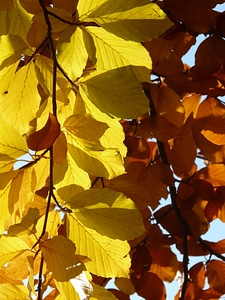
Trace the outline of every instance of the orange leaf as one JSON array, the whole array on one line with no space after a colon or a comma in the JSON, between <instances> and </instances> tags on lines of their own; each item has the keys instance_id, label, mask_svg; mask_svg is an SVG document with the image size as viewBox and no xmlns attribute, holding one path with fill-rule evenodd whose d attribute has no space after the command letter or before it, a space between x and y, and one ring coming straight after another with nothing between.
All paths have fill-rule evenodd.
<instances>
[{"instance_id":1,"label":"orange leaf","mask_svg":"<svg viewBox=\"0 0 225 300\"><path fill-rule=\"evenodd\" d=\"M152 261L151 256L149 252L147 247L144 244L142 245L137 246L136 250L132 256L132 263L131 268L135 273L135 274L138 278L144 276L145 272L149 270Z\"/></svg>"},{"instance_id":2,"label":"orange leaf","mask_svg":"<svg viewBox=\"0 0 225 300\"><path fill-rule=\"evenodd\" d=\"M224 286L225 278L225 263L221 261L217 260L212 260L206 265L207 270L206 274L207 274L209 284L211 288L222 294L225 294L225 284Z\"/></svg>"},{"instance_id":3,"label":"orange leaf","mask_svg":"<svg viewBox=\"0 0 225 300\"><path fill-rule=\"evenodd\" d=\"M201 132L206 139L213 143L217 145L225 145L225 118L223 117L213 117L215 118L210 118L206 123Z\"/></svg>"},{"instance_id":4,"label":"orange leaf","mask_svg":"<svg viewBox=\"0 0 225 300\"><path fill-rule=\"evenodd\" d=\"M199 262L192 267L189 272L190 277L194 285L195 295L196 298L197 296L200 300L199 294L200 296L201 291L204 287L205 283L205 273L204 264L201 262Z\"/></svg>"},{"instance_id":5,"label":"orange leaf","mask_svg":"<svg viewBox=\"0 0 225 300\"><path fill-rule=\"evenodd\" d=\"M211 183L213 187L217 186L221 186L225 185L225 175L224 177L225 171L225 165L221 164L212 164L208 166L204 168L203 168L196 173L193 180L200 179L206 180L206 181Z\"/></svg>"},{"instance_id":6,"label":"orange leaf","mask_svg":"<svg viewBox=\"0 0 225 300\"><path fill-rule=\"evenodd\" d=\"M138 279L134 274L133 272L131 275L131 279L137 293L142 297L147 300L166 300L166 292L165 287L162 281L156 274L149 272L147 272L144 276L144 277Z\"/></svg>"},{"instance_id":7,"label":"orange leaf","mask_svg":"<svg viewBox=\"0 0 225 300\"><path fill-rule=\"evenodd\" d=\"M36 151L38 151L46 149L51 147L60 133L60 125L54 115L50 113L49 116L48 120L43 128L31 134L28 139L27 142L29 149Z\"/></svg>"},{"instance_id":8,"label":"orange leaf","mask_svg":"<svg viewBox=\"0 0 225 300\"><path fill-rule=\"evenodd\" d=\"M150 158L150 147L147 141L143 138L141 138L127 135L124 142L128 149L128 151L127 156L141 159L145 159Z\"/></svg>"}]
</instances>

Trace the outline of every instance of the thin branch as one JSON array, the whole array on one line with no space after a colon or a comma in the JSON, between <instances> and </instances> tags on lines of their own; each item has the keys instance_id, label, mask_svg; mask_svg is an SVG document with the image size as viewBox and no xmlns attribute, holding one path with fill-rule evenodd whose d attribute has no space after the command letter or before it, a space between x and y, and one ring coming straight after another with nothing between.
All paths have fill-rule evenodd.
<instances>
[{"instance_id":1,"label":"thin branch","mask_svg":"<svg viewBox=\"0 0 225 300\"><path fill-rule=\"evenodd\" d=\"M51 22L50 22L47 8L46 8L43 0L39 0L44 16L46 24L47 24L47 36L51 53L53 61L53 67L52 88L52 109L53 113L57 118L57 112L56 91L57 68L57 60L54 46L54 42L52 36L52 31ZM51 201L52 196L54 187L53 182L53 167L54 163L53 158L53 147L50 147L49 150L50 155L49 170L49 193L47 201L44 222L41 235L38 240L36 244L40 242L41 239L44 235L46 230ZM38 299L41 299L42 289L42 281L43 259L43 255L42 258L39 270L38 296Z\"/></svg>"},{"instance_id":2,"label":"thin branch","mask_svg":"<svg viewBox=\"0 0 225 300\"><path fill-rule=\"evenodd\" d=\"M38 288L37 286L38 292L38 300L42 300L42 287L41 289L42 285L42 276L43 268L44 260L43 255L42 253L41 259L39 271L38 280Z\"/></svg>"},{"instance_id":3,"label":"thin branch","mask_svg":"<svg viewBox=\"0 0 225 300\"><path fill-rule=\"evenodd\" d=\"M29 58L28 63L30 62L39 51L43 46L45 48L46 47L45 44L46 42L47 44L48 38L47 36L42 42L36 49L33 53Z\"/></svg>"},{"instance_id":4,"label":"thin branch","mask_svg":"<svg viewBox=\"0 0 225 300\"><path fill-rule=\"evenodd\" d=\"M175 185L174 184L170 186L169 185L169 190L171 198L172 207L176 214L178 218L183 229L183 260L182 264L183 266L184 280L182 288L180 300L184 300L188 282L189 281L188 276L188 264L189 260L188 249L188 236L190 232L189 228L185 220L181 214L179 208L177 207L176 198L177 194ZM158 148L160 154L161 160L162 163L170 167L170 164L166 153L165 146L164 142L157 140ZM144 91L150 102L151 116L157 116L157 112L155 107L151 96L150 89L145 89Z\"/></svg>"},{"instance_id":5,"label":"thin branch","mask_svg":"<svg viewBox=\"0 0 225 300\"><path fill-rule=\"evenodd\" d=\"M62 22L70 25L75 25L73 26L78 25L74 22L68 21L62 18L56 14L50 11L46 8L46 9L48 13L48 15L50 15Z\"/></svg>"},{"instance_id":6,"label":"thin branch","mask_svg":"<svg viewBox=\"0 0 225 300\"><path fill-rule=\"evenodd\" d=\"M203 240L200 238L199 237L199 241L202 246L207 250L211 253L210 254L215 256L219 258L223 261L225 262L225 256L221 255L220 253L215 250L210 246Z\"/></svg>"}]
</instances>

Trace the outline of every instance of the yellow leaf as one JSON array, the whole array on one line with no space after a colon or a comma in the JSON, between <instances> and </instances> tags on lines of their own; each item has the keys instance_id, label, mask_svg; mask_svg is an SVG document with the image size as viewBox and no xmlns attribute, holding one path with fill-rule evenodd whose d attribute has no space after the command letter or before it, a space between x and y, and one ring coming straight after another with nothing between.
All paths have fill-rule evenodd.
<instances>
[{"instance_id":1,"label":"yellow leaf","mask_svg":"<svg viewBox=\"0 0 225 300\"><path fill-rule=\"evenodd\" d=\"M75 247L74 243L70 240L62 236L54 236L53 238L46 240L40 245L44 257L45 263L46 261L48 271L53 272L53 277L58 281L67 281L72 278L78 275L82 271L84 270L84 266L80 261L75 254Z\"/></svg>"},{"instance_id":2,"label":"yellow leaf","mask_svg":"<svg viewBox=\"0 0 225 300\"><path fill-rule=\"evenodd\" d=\"M77 11L79 18L80 21L85 19L89 14L97 8L101 6L104 3L108 1L106 0L99 0L91 1L79 0L77 7Z\"/></svg>"},{"instance_id":3,"label":"yellow leaf","mask_svg":"<svg viewBox=\"0 0 225 300\"><path fill-rule=\"evenodd\" d=\"M99 109L108 114L120 118L136 118L144 113L149 110L149 102L147 98L141 89L139 84L135 77L129 76L125 76L125 74L119 70L115 70L105 71L95 71L91 73L91 74L80 79L80 92L83 99L85 101L90 99Z\"/></svg>"},{"instance_id":4,"label":"yellow leaf","mask_svg":"<svg viewBox=\"0 0 225 300\"><path fill-rule=\"evenodd\" d=\"M14 178L18 175L18 171L10 171L8 172L0 173L0 204L1 208L0 213L0 233L3 233L7 228L6 222L9 219L10 215L8 204L8 199L11 186L11 182L13 178Z\"/></svg>"},{"instance_id":5,"label":"yellow leaf","mask_svg":"<svg viewBox=\"0 0 225 300\"><path fill-rule=\"evenodd\" d=\"M22 53L23 55L28 47L27 45L20 36L16 35L2 35L0 38L0 50L1 54L0 61L0 68L8 67L9 66L18 60L20 60Z\"/></svg>"},{"instance_id":6,"label":"yellow leaf","mask_svg":"<svg viewBox=\"0 0 225 300\"><path fill-rule=\"evenodd\" d=\"M29 208L28 212L26 215L19 224L15 224L9 227L8 231L8 235L11 236L21 236L26 235L33 234L36 232L35 227L37 220L39 216L39 212L37 208Z\"/></svg>"},{"instance_id":7,"label":"yellow leaf","mask_svg":"<svg viewBox=\"0 0 225 300\"><path fill-rule=\"evenodd\" d=\"M5 119L9 122L22 134L26 133L29 129L29 122L35 118L37 110L38 110L41 98L38 92L38 87L37 89L38 82L35 70L35 66L33 62L32 62L19 69L19 70L14 76L12 84L9 86L8 93L1 97L0 102L0 111L4 116Z\"/></svg>"},{"instance_id":8,"label":"yellow leaf","mask_svg":"<svg viewBox=\"0 0 225 300\"><path fill-rule=\"evenodd\" d=\"M93 144L97 144L102 136L104 135L104 133L108 127L106 123L100 122L92 118L90 114L79 114L77 115L73 115L66 119L64 123L64 127L78 139L81 143L87 146L91 146Z\"/></svg>"},{"instance_id":9,"label":"yellow leaf","mask_svg":"<svg viewBox=\"0 0 225 300\"><path fill-rule=\"evenodd\" d=\"M88 26L84 28L84 32L87 32L85 42L89 51L89 55L93 63L96 64L96 68L99 70L108 70L126 67L125 70L128 74L134 74L140 82L149 81L150 79L150 73L152 66L151 60L149 54L145 48L139 43L132 41L127 41L111 33L100 27Z\"/></svg>"},{"instance_id":10,"label":"yellow leaf","mask_svg":"<svg viewBox=\"0 0 225 300\"><path fill-rule=\"evenodd\" d=\"M115 239L126 240L130 240L143 234L145 230L143 224L141 215L131 200L121 193L107 188L103 189L92 189L80 193L76 196L71 198L68 203L73 211L74 217L78 219L85 227L96 230L99 234Z\"/></svg>"},{"instance_id":11,"label":"yellow leaf","mask_svg":"<svg viewBox=\"0 0 225 300\"><path fill-rule=\"evenodd\" d=\"M71 156L75 161L78 166L89 174L95 176L110 178L117 176L125 172L123 163L121 155L117 149L103 149L102 146L99 150L86 147L76 144L76 140L72 140L72 144L68 144L68 149Z\"/></svg>"},{"instance_id":12,"label":"yellow leaf","mask_svg":"<svg viewBox=\"0 0 225 300\"><path fill-rule=\"evenodd\" d=\"M130 247L126 241L122 241L108 238L99 234L94 230L86 227L75 218L71 215L67 215L68 217L66 224L68 225L67 230L69 238L75 243L77 248L76 251L78 254L87 256L92 260L86 263L86 266L89 272L90 272L103 277L129 277L130 259L129 255Z\"/></svg>"},{"instance_id":13,"label":"yellow leaf","mask_svg":"<svg viewBox=\"0 0 225 300\"><path fill-rule=\"evenodd\" d=\"M58 211L52 211L48 213L48 220L47 224L46 231L47 232L49 237L50 237L54 236L58 234L58 228L61 222L60 221L60 216ZM43 229L45 217L45 215L43 215L38 221L36 226L37 236L41 236L42 231Z\"/></svg>"},{"instance_id":14,"label":"yellow leaf","mask_svg":"<svg viewBox=\"0 0 225 300\"><path fill-rule=\"evenodd\" d=\"M9 11L8 15L9 19L9 28L8 33L14 35L19 35L25 42L26 40L27 33L32 23L32 14L29 13L23 8L18 0L17 0L15 1L14 2L14 7L13 9Z\"/></svg>"},{"instance_id":15,"label":"yellow leaf","mask_svg":"<svg viewBox=\"0 0 225 300\"><path fill-rule=\"evenodd\" d=\"M57 44L57 58L60 65L68 75L73 82L77 78L81 76L86 65L88 58L88 54L84 43L82 30L78 27L72 26L63 31L63 32L60 36L59 40Z\"/></svg>"},{"instance_id":16,"label":"yellow leaf","mask_svg":"<svg viewBox=\"0 0 225 300\"><path fill-rule=\"evenodd\" d=\"M57 288L60 293L57 297L56 300L65 300L70 299L75 300L79 300L81 299L75 290L75 289L70 281L56 281L55 279L55 283Z\"/></svg>"},{"instance_id":17,"label":"yellow leaf","mask_svg":"<svg viewBox=\"0 0 225 300\"><path fill-rule=\"evenodd\" d=\"M90 22L96 22L106 30L126 40L132 40L140 42L146 41L160 35L168 29L172 24L169 20L164 12L155 3L151 3L147 0L141 0L137 2L136 0L130 0L128 1L124 0L117 2L113 0L105 1L98 1L93 4L88 2L94 2L84 0L79 2L78 6L79 20Z\"/></svg>"},{"instance_id":18,"label":"yellow leaf","mask_svg":"<svg viewBox=\"0 0 225 300\"><path fill-rule=\"evenodd\" d=\"M108 300L116 300L117 298L109 291L103 287L96 284L92 282L93 290L93 292L90 298L90 300L97 300L101 299Z\"/></svg>"},{"instance_id":19,"label":"yellow leaf","mask_svg":"<svg viewBox=\"0 0 225 300\"><path fill-rule=\"evenodd\" d=\"M47 57L41 55L37 55L35 59L35 66L37 67L36 72L39 84L41 84L47 96L48 95L52 95L53 87L52 85L53 81L52 77L53 71L53 63L51 59ZM56 95L57 100L64 101L62 102L68 103L68 101L67 96L70 90L69 83L59 71L57 72ZM43 123L38 127L43 127ZM48 115L49 113L49 109L46 113ZM51 103L50 101L49 106Z\"/></svg>"},{"instance_id":20,"label":"yellow leaf","mask_svg":"<svg viewBox=\"0 0 225 300\"><path fill-rule=\"evenodd\" d=\"M30 300L28 288L22 285L15 285L10 283L6 283L4 284L0 284L0 296L1 300L27 300L25 299Z\"/></svg>"},{"instance_id":21,"label":"yellow leaf","mask_svg":"<svg viewBox=\"0 0 225 300\"><path fill-rule=\"evenodd\" d=\"M4 120L0 114L0 129L1 127L0 134L0 160L9 160L9 161L14 158L17 158L27 153L28 152L28 148L24 138L13 128L11 124Z\"/></svg>"},{"instance_id":22,"label":"yellow leaf","mask_svg":"<svg viewBox=\"0 0 225 300\"><path fill-rule=\"evenodd\" d=\"M76 105L77 104L84 107L85 111L98 121L102 122L107 124L109 128L105 131L104 135L100 138L100 142L103 147L108 148L115 148L119 150L122 156L122 157L126 157L127 149L124 143L125 136L122 125L118 121L117 119L112 118L106 114L104 113L99 109L87 98L85 100L85 104L81 97L77 97L76 101Z\"/></svg>"},{"instance_id":23,"label":"yellow leaf","mask_svg":"<svg viewBox=\"0 0 225 300\"><path fill-rule=\"evenodd\" d=\"M5 94L3 93L8 93L8 88L11 83L17 68L20 61L18 59L18 61L12 64L11 65L0 70L0 83L1 81L0 90L0 95Z\"/></svg>"},{"instance_id":24,"label":"yellow leaf","mask_svg":"<svg viewBox=\"0 0 225 300\"><path fill-rule=\"evenodd\" d=\"M61 200L63 202L67 202L70 198L83 190L90 188L91 184L90 177L89 179L88 173L78 166L76 162L73 158L69 152L67 154L67 158L62 165L56 164L54 164L54 187L56 188L57 194Z\"/></svg>"},{"instance_id":25,"label":"yellow leaf","mask_svg":"<svg viewBox=\"0 0 225 300\"><path fill-rule=\"evenodd\" d=\"M20 239L17 237L10 237L2 235L0 238L0 267L1 269L4 265L4 264L8 262L12 259L20 254L21 254L26 250L28 250L28 245Z\"/></svg>"}]
</instances>

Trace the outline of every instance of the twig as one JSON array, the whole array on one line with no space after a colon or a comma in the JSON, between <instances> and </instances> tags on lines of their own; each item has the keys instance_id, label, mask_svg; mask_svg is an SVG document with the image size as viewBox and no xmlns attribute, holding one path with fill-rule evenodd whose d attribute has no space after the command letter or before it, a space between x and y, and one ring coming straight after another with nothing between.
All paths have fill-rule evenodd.
<instances>
[{"instance_id":1,"label":"twig","mask_svg":"<svg viewBox=\"0 0 225 300\"><path fill-rule=\"evenodd\" d=\"M207 250L211 253L210 254L214 255L219 258L223 261L225 262L225 256L222 255L215 250L210 246L203 240L202 240L200 236L199 241L199 243Z\"/></svg>"},{"instance_id":2,"label":"twig","mask_svg":"<svg viewBox=\"0 0 225 300\"><path fill-rule=\"evenodd\" d=\"M181 214L179 208L177 207L176 198L177 194L175 185L174 184L170 186L169 185L169 190L171 198L171 201L172 207L176 214L178 218L183 229L183 260L182 264L183 266L184 280L181 293L180 300L184 300L188 282L189 281L188 276L188 264L189 260L188 249L188 236L190 232L189 228L185 220ZM170 165L166 152L164 142L157 140L158 149L160 154L161 160L162 163L170 167ZM150 102L151 116L157 116L157 112L152 99L151 96L150 89L144 89L144 91Z\"/></svg>"},{"instance_id":3,"label":"twig","mask_svg":"<svg viewBox=\"0 0 225 300\"><path fill-rule=\"evenodd\" d=\"M78 25L74 22L68 21L62 18L56 14L50 11L46 8L46 9L48 13L48 15L50 15L62 22L70 25L75 25L73 26Z\"/></svg>"},{"instance_id":4,"label":"twig","mask_svg":"<svg viewBox=\"0 0 225 300\"><path fill-rule=\"evenodd\" d=\"M56 91L57 67L57 61L52 34L52 29L49 17L47 8L46 8L43 0L39 0L39 2L41 6L47 26L47 37L53 61L53 68L52 89L52 109L53 113L57 118L57 112ZM54 186L53 183L53 147L50 147L49 150L50 155L49 172L49 193L47 201L45 216L44 222L41 235L37 243L38 243L45 233L47 225L49 212L50 208L51 200L53 193ZM38 299L41 299L42 289L42 281L43 259L43 255L42 258L39 271L38 293Z\"/></svg>"}]
</instances>

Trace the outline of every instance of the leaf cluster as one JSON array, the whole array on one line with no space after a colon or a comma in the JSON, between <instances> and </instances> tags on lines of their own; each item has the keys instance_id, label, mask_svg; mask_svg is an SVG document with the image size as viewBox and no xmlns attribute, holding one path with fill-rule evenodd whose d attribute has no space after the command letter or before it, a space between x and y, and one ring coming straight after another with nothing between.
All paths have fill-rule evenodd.
<instances>
[{"instance_id":1,"label":"leaf cluster","mask_svg":"<svg viewBox=\"0 0 225 300\"><path fill-rule=\"evenodd\" d=\"M212 9L222 1L188 1L166 0L162 1L134 0L87 0L9 0L0 2L0 199L1 203L0 220L0 299L91 299L129 299L135 292L143 298L153 300L166 299L166 290L164 282L172 282L180 271L184 280L174 299L218 299L225 293L224 286L225 271L224 240L216 242L205 241L202 237L209 229L212 221L218 218L224 223L225 175L225 141L224 104L218 97L225 95L224 79L225 51L224 13L219 13ZM182 57L194 45L199 34L205 34L206 38L199 46L195 56L195 65L190 67L182 63ZM188 264L190 255L199 257L199 262L190 268ZM118 289L106 289L106 283L113 278ZM172 250L172 245L183 255L180 260ZM204 167L199 167L197 159L204 161ZM205 289L206 280L210 288Z\"/></svg>"}]
</instances>

